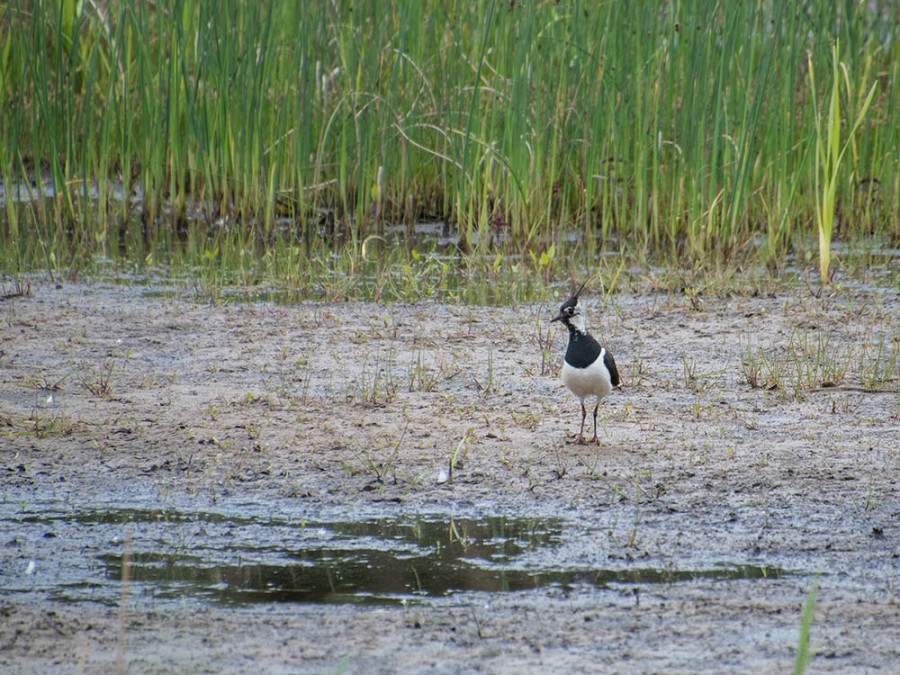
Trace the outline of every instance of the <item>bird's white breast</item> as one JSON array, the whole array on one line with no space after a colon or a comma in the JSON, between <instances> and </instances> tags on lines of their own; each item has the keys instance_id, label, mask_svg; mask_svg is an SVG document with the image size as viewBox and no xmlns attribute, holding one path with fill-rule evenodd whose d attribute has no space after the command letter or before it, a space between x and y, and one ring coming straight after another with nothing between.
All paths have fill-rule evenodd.
<instances>
[{"instance_id":1,"label":"bird's white breast","mask_svg":"<svg viewBox=\"0 0 900 675\"><path fill-rule=\"evenodd\" d=\"M561 373L562 381L568 389L582 400L590 396L605 397L612 391L612 386L609 373L604 364L605 347L594 363L585 368L575 368L564 361Z\"/></svg>"}]
</instances>

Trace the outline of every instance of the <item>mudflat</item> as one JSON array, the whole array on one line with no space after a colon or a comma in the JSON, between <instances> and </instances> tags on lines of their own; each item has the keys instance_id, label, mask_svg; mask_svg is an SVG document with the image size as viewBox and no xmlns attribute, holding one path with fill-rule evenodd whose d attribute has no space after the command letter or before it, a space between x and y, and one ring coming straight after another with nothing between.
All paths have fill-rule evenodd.
<instances>
[{"instance_id":1,"label":"mudflat","mask_svg":"<svg viewBox=\"0 0 900 675\"><path fill-rule=\"evenodd\" d=\"M897 379L900 299L892 292L846 287L824 298L801 287L709 297L651 292L587 297L589 328L614 353L625 385L602 402L600 445L569 445L581 419L578 403L557 379L566 335L549 322L557 305L502 307L333 303L208 302L123 285L33 283L28 294L0 300L0 586L0 670L6 673L128 670L133 672L536 671L550 667L619 672L784 672L794 666L804 604L817 586L810 641L813 670L845 673L895 669L900 660L897 584L900 579L900 398ZM332 557L331 592L315 593L304 574L320 574L340 525L360 556ZM384 566L362 552L386 555Z\"/></svg>"}]
</instances>

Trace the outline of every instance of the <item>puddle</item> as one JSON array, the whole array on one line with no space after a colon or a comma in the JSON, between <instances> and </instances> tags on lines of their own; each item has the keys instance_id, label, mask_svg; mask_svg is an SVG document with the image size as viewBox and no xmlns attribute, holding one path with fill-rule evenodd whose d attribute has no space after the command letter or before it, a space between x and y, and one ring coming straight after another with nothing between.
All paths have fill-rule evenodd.
<instances>
[{"instance_id":1,"label":"puddle","mask_svg":"<svg viewBox=\"0 0 900 675\"><path fill-rule=\"evenodd\" d=\"M237 605L265 602L396 604L469 592L506 592L550 587L568 591L581 587L607 588L619 584L675 583L700 579L750 579L779 578L786 573L778 568L744 565L721 565L699 570L663 570L652 568L586 569L564 563L558 554L569 526L561 518L517 518L501 516L462 518L439 515L305 519L283 512L270 513L263 504L232 505L216 511L175 508L133 508L119 504L90 509L56 501L45 503L16 503L7 499L0 507L0 545L4 562L0 569L0 584L9 593L66 602L98 602L114 606L120 602L125 559L129 561L129 602L145 599Z\"/></svg>"},{"instance_id":2,"label":"puddle","mask_svg":"<svg viewBox=\"0 0 900 675\"><path fill-rule=\"evenodd\" d=\"M501 591L540 586L522 571L506 569L524 551L554 546L561 528L553 521L491 517L479 520L457 519L436 519L428 518L390 518L360 521L309 522L291 525L271 523L282 535L260 547L227 523L228 537L242 543L228 547L232 560L221 560L224 551L208 551L206 556L195 551L163 555L153 552L136 552L132 558L132 577L136 582L152 583L164 593L189 594L219 602L244 603L264 601L287 602L398 602L410 597L447 595L466 590ZM123 555L118 553L103 556L109 578L121 578ZM253 529L259 524L249 523L241 527Z\"/></svg>"}]
</instances>

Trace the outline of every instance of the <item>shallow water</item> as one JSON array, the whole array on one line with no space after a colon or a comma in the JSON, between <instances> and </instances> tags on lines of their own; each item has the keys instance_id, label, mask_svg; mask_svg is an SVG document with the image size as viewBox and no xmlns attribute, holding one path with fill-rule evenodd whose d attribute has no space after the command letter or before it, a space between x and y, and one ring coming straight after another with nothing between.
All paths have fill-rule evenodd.
<instances>
[{"instance_id":1,"label":"shallow water","mask_svg":"<svg viewBox=\"0 0 900 675\"><path fill-rule=\"evenodd\" d=\"M701 570L634 566L614 568L579 565L564 549L576 537L576 524L557 517L511 517L503 515L456 517L448 513L428 513L420 515L331 513L312 519L287 503L221 501L146 495L105 496L90 500L50 490L40 493L7 493L0 507L0 526L5 563L0 570L0 586L20 599L117 604L122 599L127 561L127 592L133 601L150 600L240 605L261 602L397 604L476 591L492 593L551 587L567 592L578 587L608 588L617 584L679 583L698 579L777 579L787 573L778 568L741 564L712 565Z\"/></svg>"}]
</instances>

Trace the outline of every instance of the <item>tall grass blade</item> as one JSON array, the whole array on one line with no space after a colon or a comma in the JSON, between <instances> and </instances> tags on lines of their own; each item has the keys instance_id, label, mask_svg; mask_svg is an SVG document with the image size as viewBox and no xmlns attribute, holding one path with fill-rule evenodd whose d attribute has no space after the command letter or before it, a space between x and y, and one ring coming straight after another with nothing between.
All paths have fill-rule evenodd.
<instances>
[{"instance_id":1,"label":"tall grass blade","mask_svg":"<svg viewBox=\"0 0 900 675\"><path fill-rule=\"evenodd\" d=\"M795 658L794 671L794 675L803 675L807 669L812 660L813 655L809 645L812 625L814 620L814 613L816 598L818 587L818 581L816 579L805 600L801 620L801 624L797 650Z\"/></svg>"},{"instance_id":2,"label":"tall grass blade","mask_svg":"<svg viewBox=\"0 0 900 675\"><path fill-rule=\"evenodd\" d=\"M832 85L827 120L823 130L816 100L814 70L811 56L809 59L809 70L814 109L817 148L815 164L816 216L818 235L820 280L823 286L830 282L831 254L831 241L833 232L838 183L841 164L857 130L865 117L875 93L877 82L872 85L856 117L846 140L841 144L841 126L840 91L842 66L838 58L839 43L832 46ZM850 88L849 78L846 87Z\"/></svg>"}]
</instances>

